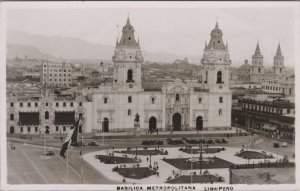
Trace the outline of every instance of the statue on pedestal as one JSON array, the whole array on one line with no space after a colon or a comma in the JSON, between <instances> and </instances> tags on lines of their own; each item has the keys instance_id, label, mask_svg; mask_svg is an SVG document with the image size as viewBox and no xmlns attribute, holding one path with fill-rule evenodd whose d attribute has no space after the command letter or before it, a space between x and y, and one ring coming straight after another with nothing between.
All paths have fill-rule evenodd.
<instances>
[{"instance_id":1,"label":"statue on pedestal","mask_svg":"<svg viewBox=\"0 0 300 191\"><path fill-rule=\"evenodd\" d=\"M135 115L135 117L134 124L137 125L141 124L140 123L139 117L140 119L140 117L138 113Z\"/></svg>"}]
</instances>

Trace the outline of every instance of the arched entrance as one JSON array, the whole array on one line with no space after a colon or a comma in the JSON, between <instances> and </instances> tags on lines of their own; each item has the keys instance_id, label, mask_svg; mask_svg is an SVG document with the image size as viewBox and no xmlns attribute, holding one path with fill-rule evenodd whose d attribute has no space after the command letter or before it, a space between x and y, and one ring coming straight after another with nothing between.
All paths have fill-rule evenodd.
<instances>
[{"instance_id":1,"label":"arched entrance","mask_svg":"<svg viewBox=\"0 0 300 191\"><path fill-rule=\"evenodd\" d=\"M172 122L173 126L173 130L176 131L180 131L181 129L181 115L179 113L175 113L173 116L173 121L172 119L173 124Z\"/></svg>"},{"instance_id":2,"label":"arched entrance","mask_svg":"<svg viewBox=\"0 0 300 191\"><path fill-rule=\"evenodd\" d=\"M51 133L50 132L49 129L50 131L49 126L46 126L46 128L45 133L47 134Z\"/></svg>"},{"instance_id":3,"label":"arched entrance","mask_svg":"<svg viewBox=\"0 0 300 191\"><path fill-rule=\"evenodd\" d=\"M15 131L13 126L11 126L10 129L10 134L13 134L14 132Z\"/></svg>"},{"instance_id":4,"label":"arched entrance","mask_svg":"<svg viewBox=\"0 0 300 191\"><path fill-rule=\"evenodd\" d=\"M105 132L109 132L109 122L108 118L104 118L103 127L102 131Z\"/></svg>"},{"instance_id":5,"label":"arched entrance","mask_svg":"<svg viewBox=\"0 0 300 191\"><path fill-rule=\"evenodd\" d=\"M196 130L202 130L203 128L203 120L202 116L198 116L196 119Z\"/></svg>"},{"instance_id":6,"label":"arched entrance","mask_svg":"<svg viewBox=\"0 0 300 191\"><path fill-rule=\"evenodd\" d=\"M149 130L152 131L156 129L157 128L156 125L156 118L152 116L149 120Z\"/></svg>"}]
</instances>

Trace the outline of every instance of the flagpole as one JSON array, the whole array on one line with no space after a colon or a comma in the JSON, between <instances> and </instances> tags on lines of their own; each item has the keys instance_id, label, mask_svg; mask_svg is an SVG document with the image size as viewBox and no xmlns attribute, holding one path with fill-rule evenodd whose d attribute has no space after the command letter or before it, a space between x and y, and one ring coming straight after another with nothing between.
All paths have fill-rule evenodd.
<instances>
[{"instance_id":1,"label":"flagpole","mask_svg":"<svg viewBox=\"0 0 300 191\"><path fill-rule=\"evenodd\" d=\"M81 148L81 182L83 185L83 132L82 130L81 143L82 141Z\"/></svg>"},{"instance_id":2,"label":"flagpole","mask_svg":"<svg viewBox=\"0 0 300 191\"><path fill-rule=\"evenodd\" d=\"M67 151L67 181L69 177L69 165L68 161L69 163L68 158L68 152L69 148L68 147L66 153Z\"/></svg>"}]
</instances>

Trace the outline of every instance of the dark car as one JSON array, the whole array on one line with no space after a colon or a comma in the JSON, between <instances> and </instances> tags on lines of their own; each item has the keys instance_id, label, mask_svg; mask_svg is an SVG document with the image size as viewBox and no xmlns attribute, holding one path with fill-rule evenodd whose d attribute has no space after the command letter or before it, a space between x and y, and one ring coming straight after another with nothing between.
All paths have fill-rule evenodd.
<instances>
[{"instance_id":1,"label":"dark car","mask_svg":"<svg viewBox=\"0 0 300 191\"><path fill-rule=\"evenodd\" d=\"M88 146L98 146L97 142L94 141L89 143L88 142Z\"/></svg>"},{"instance_id":2,"label":"dark car","mask_svg":"<svg viewBox=\"0 0 300 191\"><path fill-rule=\"evenodd\" d=\"M70 144L72 145L70 146L76 147L87 146L87 145L84 141L83 143L81 142L74 142Z\"/></svg>"},{"instance_id":3,"label":"dark car","mask_svg":"<svg viewBox=\"0 0 300 191\"><path fill-rule=\"evenodd\" d=\"M215 143L220 144L222 144L222 141L218 139L217 140L216 138Z\"/></svg>"},{"instance_id":4,"label":"dark car","mask_svg":"<svg viewBox=\"0 0 300 191\"><path fill-rule=\"evenodd\" d=\"M55 154L52 150L48 150L45 154L47 156L53 156Z\"/></svg>"},{"instance_id":5,"label":"dark car","mask_svg":"<svg viewBox=\"0 0 300 191\"><path fill-rule=\"evenodd\" d=\"M224 139L222 139L220 140L224 143L228 143L228 141Z\"/></svg>"},{"instance_id":6,"label":"dark car","mask_svg":"<svg viewBox=\"0 0 300 191\"><path fill-rule=\"evenodd\" d=\"M207 140L206 143L209 144L214 144L214 141L212 140Z\"/></svg>"}]
</instances>

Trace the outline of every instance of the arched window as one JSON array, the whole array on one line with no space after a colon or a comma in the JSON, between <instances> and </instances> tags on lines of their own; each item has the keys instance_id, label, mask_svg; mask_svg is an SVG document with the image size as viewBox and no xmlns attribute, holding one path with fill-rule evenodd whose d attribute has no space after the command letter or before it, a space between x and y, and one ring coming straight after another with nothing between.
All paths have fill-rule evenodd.
<instances>
[{"instance_id":1,"label":"arched window","mask_svg":"<svg viewBox=\"0 0 300 191\"><path fill-rule=\"evenodd\" d=\"M282 73L282 69L280 67L280 73Z\"/></svg>"},{"instance_id":2,"label":"arched window","mask_svg":"<svg viewBox=\"0 0 300 191\"><path fill-rule=\"evenodd\" d=\"M10 114L10 120L14 120L14 114Z\"/></svg>"},{"instance_id":3,"label":"arched window","mask_svg":"<svg viewBox=\"0 0 300 191\"><path fill-rule=\"evenodd\" d=\"M132 115L131 114L131 109L129 109L128 112L128 116Z\"/></svg>"},{"instance_id":4,"label":"arched window","mask_svg":"<svg viewBox=\"0 0 300 191\"><path fill-rule=\"evenodd\" d=\"M176 101L179 101L179 94L176 94Z\"/></svg>"},{"instance_id":5,"label":"arched window","mask_svg":"<svg viewBox=\"0 0 300 191\"><path fill-rule=\"evenodd\" d=\"M222 80L222 73L223 72L219 71L217 73L217 83L223 83Z\"/></svg>"},{"instance_id":6,"label":"arched window","mask_svg":"<svg viewBox=\"0 0 300 191\"><path fill-rule=\"evenodd\" d=\"M262 72L261 71L261 68L258 68L258 73Z\"/></svg>"},{"instance_id":7,"label":"arched window","mask_svg":"<svg viewBox=\"0 0 300 191\"><path fill-rule=\"evenodd\" d=\"M219 109L219 115L222 115L222 109Z\"/></svg>"},{"instance_id":8,"label":"arched window","mask_svg":"<svg viewBox=\"0 0 300 191\"><path fill-rule=\"evenodd\" d=\"M133 80L133 72L130 68L127 72L127 82L132 82Z\"/></svg>"},{"instance_id":9,"label":"arched window","mask_svg":"<svg viewBox=\"0 0 300 191\"><path fill-rule=\"evenodd\" d=\"M45 113L45 119L49 119L49 112L47 110Z\"/></svg>"}]
</instances>

